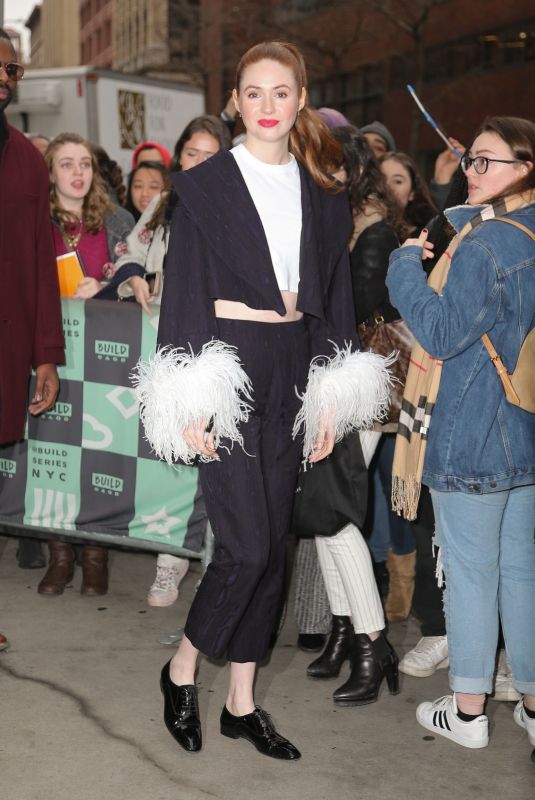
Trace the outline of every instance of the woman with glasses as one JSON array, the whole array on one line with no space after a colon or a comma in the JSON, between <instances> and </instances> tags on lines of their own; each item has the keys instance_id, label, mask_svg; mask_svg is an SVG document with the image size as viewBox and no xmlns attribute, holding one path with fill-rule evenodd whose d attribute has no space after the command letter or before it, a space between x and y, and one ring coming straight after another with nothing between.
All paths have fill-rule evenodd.
<instances>
[{"instance_id":1,"label":"woman with glasses","mask_svg":"<svg viewBox=\"0 0 535 800\"><path fill-rule=\"evenodd\" d=\"M486 119L462 161L468 184L468 203L445 211L457 234L427 280L421 262L433 255L425 229L418 239L410 239L392 255L387 281L391 298L417 338L405 391L404 406L394 460L394 502L407 517L413 517L421 480L430 487L436 522L436 542L446 583L445 606L452 694L419 705L416 716L422 727L472 749L488 745L488 719L484 712L486 697L492 690L499 617L513 673L513 685L523 696L514 710L514 721L527 732L531 744L535 744L535 415L509 402L497 372L481 337L486 333L509 372L513 372L524 340L535 324L535 124L509 116Z\"/></svg>"}]
</instances>

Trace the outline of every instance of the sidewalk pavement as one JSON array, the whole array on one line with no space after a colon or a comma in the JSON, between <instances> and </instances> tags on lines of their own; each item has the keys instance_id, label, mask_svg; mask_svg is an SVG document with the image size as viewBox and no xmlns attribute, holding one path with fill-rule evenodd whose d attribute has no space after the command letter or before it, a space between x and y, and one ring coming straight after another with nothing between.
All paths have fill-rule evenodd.
<instances>
[{"instance_id":1,"label":"sidewalk pavement","mask_svg":"<svg viewBox=\"0 0 535 800\"><path fill-rule=\"evenodd\" d=\"M200 564L195 561L182 585L178 602L165 609L148 608L145 598L156 568L154 555L116 550L110 552L110 594L91 599L80 595L81 569L77 568L72 584L61 597L41 597L35 589L45 570L21 570L15 563L16 538L0 537L0 630L10 638L10 649L0 653L0 797L4 800L301 800L494 800L534 800L535 770L526 733L513 722L513 703L488 702L492 741L487 749L472 751L427 733L415 721L415 705L449 692L445 669L424 680L401 675L401 694L391 697L383 684L378 702L361 708L335 708L331 700L332 691L346 679L347 665L338 680L321 682L304 677L311 656L298 651L291 603L281 635L268 664L259 670L256 701L272 714L281 732L297 745L304 756L297 762L277 762L259 754L244 740L233 741L219 735L218 722L226 691L226 666L202 659L198 680L205 747L199 754L187 754L176 745L163 725L158 673L175 649L158 644L159 637L182 626L200 573ZM415 620L391 626L390 637L400 656L416 643L420 634Z\"/></svg>"}]
</instances>

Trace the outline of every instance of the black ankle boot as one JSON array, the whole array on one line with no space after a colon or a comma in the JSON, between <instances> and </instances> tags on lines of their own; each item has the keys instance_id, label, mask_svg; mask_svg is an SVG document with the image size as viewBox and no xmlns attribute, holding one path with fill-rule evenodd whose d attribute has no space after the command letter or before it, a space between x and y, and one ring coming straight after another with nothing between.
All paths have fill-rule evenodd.
<instances>
[{"instance_id":1,"label":"black ankle boot","mask_svg":"<svg viewBox=\"0 0 535 800\"><path fill-rule=\"evenodd\" d=\"M338 676L342 665L349 657L350 653L353 630L350 618L347 616L339 616L333 615L332 630L322 655L310 664L307 669L307 676L313 678L328 678Z\"/></svg>"},{"instance_id":2,"label":"black ankle boot","mask_svg":"<svg viewBox=\"0 0 535 800\"><path fill-rule=\"evenodd\" d=\"M343 706L354 706L368 704L377 701L380 685L385 677L391 694L399 693L398 658L395 652L385 636L381 633L380 637L373 642L367 634L354 634L350 657L352 668L350 676L346 683L334 692L333 697L335 704Z\"/></svg>"}]
</instances>

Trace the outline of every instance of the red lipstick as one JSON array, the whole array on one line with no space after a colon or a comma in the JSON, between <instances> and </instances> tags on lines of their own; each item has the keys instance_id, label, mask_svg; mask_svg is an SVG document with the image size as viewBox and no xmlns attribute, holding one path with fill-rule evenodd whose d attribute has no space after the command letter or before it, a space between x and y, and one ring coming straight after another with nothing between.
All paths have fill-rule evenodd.
<instances>
[{"instance_id":1,"label":"red lipstick","mask_svg":"<svg viewBox=\"0 0 535 800\"><path fill-rule=\"evenodd\" d=\"M278 120L274 119L260 119L259 121L258 119L258 124L263 127L270 128L275 126L280 123L279 122Z\"/></svg>"}]
</instances>

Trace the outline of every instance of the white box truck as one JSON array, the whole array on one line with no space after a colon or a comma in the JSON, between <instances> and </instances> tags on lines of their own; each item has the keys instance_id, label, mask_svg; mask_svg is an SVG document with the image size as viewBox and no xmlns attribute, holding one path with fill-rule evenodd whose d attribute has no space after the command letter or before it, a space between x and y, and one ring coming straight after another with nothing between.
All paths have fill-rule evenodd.
<instances>
[{"instance_id":1,"label":"white box truck","mask_svg":"<svg viewBox=\"0 0 535 800\"><path fill-rule=\"evenodd\" d=\"M176 141L183 128L194 117L204 113L205 105L203 90L181 84L86 66L66 68L28 69L18 86L16 96L6 110L10 123L25 133L40 133L52 137L62 132L74 132L102 146L121 167L125 173L129 173L132 152L139 143L149 140L158 142L172 152Z\"/></svg>"}]
</instances>

